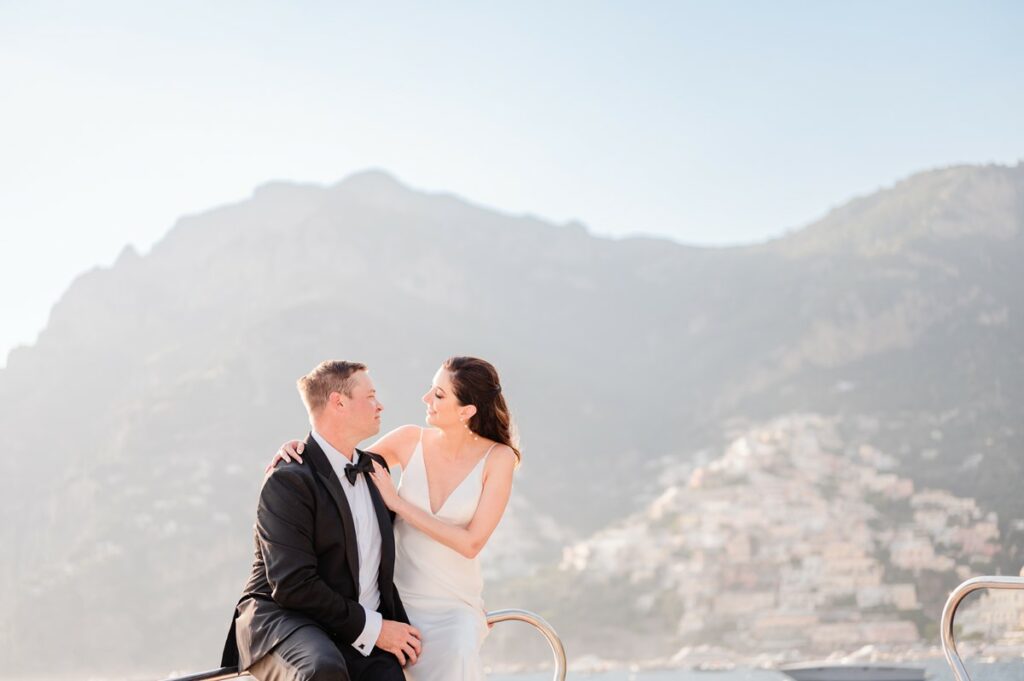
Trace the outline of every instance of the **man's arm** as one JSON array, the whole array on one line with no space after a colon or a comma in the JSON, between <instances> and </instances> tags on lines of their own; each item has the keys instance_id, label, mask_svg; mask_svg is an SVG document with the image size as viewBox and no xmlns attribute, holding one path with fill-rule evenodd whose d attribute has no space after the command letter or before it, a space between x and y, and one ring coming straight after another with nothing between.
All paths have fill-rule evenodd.
<instances>
[{"instance_id":1,"label":"man's arm","mask_svg":"<svg viewBox=\"0 0 1024 681\"><path fill-rule=\"evenodd\" d=\"M310 481L291 466L274 468L263 484L257 512L257 533L274 601L283 607L303 613L316 621L342 641L354 646L365 656L370 654L374 645L395 655L401 664L415 663L421 649L419 631L408 624L383 619L374 611L367 627L367 611L356 601L344 598L322 580L316 570L316 555L313 542L314 512L314 490L309 487Z\"/></svg>"},{"instance_id":2,"label":"man's arm","mask_svg":"<svg viewBox=\"0 0 1024 681\"><path fill-rule=\"evenodd\" d=\"M305 614L319 623L330 633L349 644L355 641L365 629L366 611L355 601L343 597L325 583L317 572L317 558L313 542L314 514L314 490L309 487L310 481L288 465L274 469L267 477L261 491L257 512L257 533L274 601L283 607Z\"/></svg>"}]
</instances>

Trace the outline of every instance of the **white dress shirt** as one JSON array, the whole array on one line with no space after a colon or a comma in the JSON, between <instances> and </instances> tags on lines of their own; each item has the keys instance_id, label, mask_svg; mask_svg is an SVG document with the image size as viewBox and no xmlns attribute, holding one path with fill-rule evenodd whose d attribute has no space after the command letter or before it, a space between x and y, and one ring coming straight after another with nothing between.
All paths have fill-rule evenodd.
<instances>
[{"instance_id":1,"label":"white dress shirt","mask_svg":"<svg viewBox=\"0 0 1024 681\"><path fill-rule=\"evenodd\" d=\"M358 577L359 591L358 601L366 613L366 621L362 633L351 645L366 657L370 654L380 633L383 618L378 610L381 600L378 581L381 558L382 538L366 475L359 474L354 485L348 482L343 469L351 460L330 445L323 436L314 430L311 435L327 456L337 474L351 510L357 542L359 573ZM360 455L355 451L352 463L356 463Z\"/></svg>"}]
</instances>

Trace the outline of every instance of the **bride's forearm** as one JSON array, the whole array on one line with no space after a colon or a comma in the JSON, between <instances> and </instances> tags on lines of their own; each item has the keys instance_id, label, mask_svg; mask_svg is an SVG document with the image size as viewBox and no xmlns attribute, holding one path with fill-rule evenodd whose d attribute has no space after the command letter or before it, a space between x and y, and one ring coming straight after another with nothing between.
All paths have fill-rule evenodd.
<instances>
[{"instance_id":1,"label":"bride's forearm","mask_svg":"<svg viewBox=\"0 0 1024 681\"><path fill-rule=\"evenodd\" d=\"M394 511L406 521L435 540L454 550L467 558L474 558L483 547L483 541L476 537L467 529L451 525L440 520L404 499L400 499Z\"/></svg>"}]
</instances>

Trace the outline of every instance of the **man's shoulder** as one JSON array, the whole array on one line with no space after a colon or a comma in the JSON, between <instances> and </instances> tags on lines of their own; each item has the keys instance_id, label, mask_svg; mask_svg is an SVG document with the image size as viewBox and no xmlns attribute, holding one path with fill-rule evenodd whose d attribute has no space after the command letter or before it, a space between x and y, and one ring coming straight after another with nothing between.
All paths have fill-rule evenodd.
<instances>
[{"instance_id":1,"label":"man's shoulder","mask_svg":"<svg viewBox=\"0 0 1024 681\"><path fill-rule=\"evenodd\" d=\"M293 487L299 485L308 487L315 482L315 468L309 463L299 463L295 461L286 462L282 461L268 472L263 481L263 489L282 487Z\"/></svg>"}]
</instances>

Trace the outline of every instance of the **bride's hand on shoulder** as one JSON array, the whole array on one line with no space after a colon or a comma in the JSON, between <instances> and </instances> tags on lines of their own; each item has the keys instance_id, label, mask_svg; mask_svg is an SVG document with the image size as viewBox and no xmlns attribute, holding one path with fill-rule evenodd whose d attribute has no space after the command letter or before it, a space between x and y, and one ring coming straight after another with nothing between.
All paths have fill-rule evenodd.
<instances>
[{"instance_id":1,"label":"bride's hand on shoulder","mask_svg":"<svg viewBox=\"0 0 1024 681\"><path fill-rule=\"evenodd\" d=\"M282 461L289 462L294 460L301 464L303 461L301 455L305 445L302 441L296 440L292 440L283 444L276 453L271 462L265 469L265 473L268 473Z\"/></svg>"},{"instance_id":2,"label":"bride's hand on shoulder","mask_svg":"<svg viewBox=\"0 0 1024 681\"><path fill-rule=\"evenodd\" d=\"M369 474L379 491L384 502L389 509L397 512L398 503L400 499L389 472L382 467L375 459L372 463L373 467L373 471Z\"/></svg>"}]
</instances>

